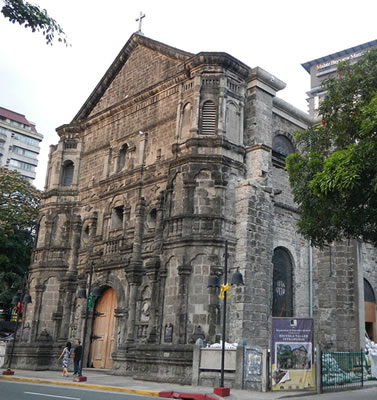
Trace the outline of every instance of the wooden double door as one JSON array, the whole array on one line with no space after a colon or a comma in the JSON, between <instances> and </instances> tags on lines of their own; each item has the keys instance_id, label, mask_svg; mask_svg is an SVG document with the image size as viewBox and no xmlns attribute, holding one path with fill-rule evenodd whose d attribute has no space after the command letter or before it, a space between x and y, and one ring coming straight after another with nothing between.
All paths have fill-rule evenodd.
<instances>
[{"instance_id":1,"label":"wooden double door","mask_svg":"<svg viewBox=\"0 0 377 400\"><path fill-rule=\"evenodd\" d=\"M114 331L115 325L114 311L117 306L116 292L111 288L107 288L96 302L93 319L94 318L92 330L90 352L90 365L95 368L112 368L112 360L111 355L114 349L115 333Z\"/></svg>"}]
</instances>

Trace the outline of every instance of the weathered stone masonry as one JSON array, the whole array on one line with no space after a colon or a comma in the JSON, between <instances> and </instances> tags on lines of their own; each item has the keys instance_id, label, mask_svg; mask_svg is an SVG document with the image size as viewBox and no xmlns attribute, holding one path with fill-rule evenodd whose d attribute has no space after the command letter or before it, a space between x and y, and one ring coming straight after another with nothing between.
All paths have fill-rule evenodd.
<instances>
[{"instance_id":1,"label":"weathered stone masonry","mask_svg":"<svg viewBox=\"0 0 377 400\"><path fill-rule=\"evenodd\" d=\"M192 344L199 338L214 343L221 331L221 303L216 293L207 289L208 275L223 272L225 239L229 242L229 266L231 271L241 270L246 286L233 289L229 304L227 331L229 342L245 338L252 344L269 347L272 315L307 317L309 312L308 281L308 243L296 233L297 212L283 167L285 155L294 150L292 135L295 130L304 129L312 122L308 116L275 96L286 85L261 68L251 68L226 53L209 53L189 54L136 34L130 39L71 123L58 128L59 143L51 148L37 240L30 269L30 288L33 300L24 317L22 339L16 353L16 362L23 367L40 369L56 367L56 357L66 339L82 338L86 302L76 298L79 288L87 288L90 265L94 265L93 285L104 293L115 292L114 329L105 332L103 348L99 347L94 329L103 313L92 309L88 321L86 365L95 365L106 359L115 373L150 379L191 383ZM355 271L334 266L334 274L329 280L325 251L316 258L314 272L316 294L315 313L320 339L335 348L347 329L358 329L354 293ZM284 306L273 311L274 281L279 270L272 261L277 248L291 260L278 285L284 285ZM347 289L341 296L335 292L347 280ZM336 253L342 265L346 262L341 254Z\"/></svg>"}]
</instances>

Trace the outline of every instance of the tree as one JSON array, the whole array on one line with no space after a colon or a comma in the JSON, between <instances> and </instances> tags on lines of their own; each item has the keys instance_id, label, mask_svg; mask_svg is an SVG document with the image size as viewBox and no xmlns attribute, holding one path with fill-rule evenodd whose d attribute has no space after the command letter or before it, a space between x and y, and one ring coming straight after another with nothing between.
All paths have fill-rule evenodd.
<instances>
[{"instance_id":1,"label":"tree","mask_svg":"<svg viewBox=\"0 0 377 400\"><path fill-rule=\"evenodd\" d=\"M361 57L357 63L346 62L339 64L336 77L328 79L324 84L327 94L319 109L321 123L295 134L299 151L287 157L287 168L294 198L298 205L300 213L298 228L300 233L311 240L314 245L321 247L327 243L344 238L357 238L377 246L377 78L377 49L372 49Z\"/></svg>"},{"instance_id":2,"label":"tree","mask_svg":"<svg viewBox=\"0 0 377 400\"><path fill-rule=\"evenodd\" d=\"M25 26L25 28L30 28L32 32L41 31L46 40L46 44L51 44L51 46L56 34L58 37L58 41L68 45L65 33L58 23L54 19L50 17L45 9L40 9L40 7L23 0L2 0L4 4L0 12L13 23L18 23Z\"/></svg>"},{"instance_id":3,"label":"tree","mask_svg":"<svg viewBox=\"0 0 377 400\"><path fill-rule=\"evenodd\" d=\"M30 258L34 239L38 216L38 210L40 202L40 191L35 188L28 182L17 172L2 167L0 170L0 305L3 307L9 305L12 297L21 286L22 278L30 262Z\"/></svg>"}]
</instances>

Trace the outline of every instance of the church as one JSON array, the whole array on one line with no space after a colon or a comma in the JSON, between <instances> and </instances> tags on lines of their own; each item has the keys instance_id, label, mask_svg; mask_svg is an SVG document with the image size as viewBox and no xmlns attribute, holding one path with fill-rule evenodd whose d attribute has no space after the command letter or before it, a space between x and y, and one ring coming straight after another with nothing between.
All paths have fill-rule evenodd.
<instances>
[{"instance_id":1,"label":"church","mask_svg":"<svg viewBox=\"0 0 377 400\"><path fill-rule=\"evenodd\" d=\"M157 381L191 383L193 345L199 338L208 344L221 340L222 303L215 289L207 287L210 275L223 276L225 247L228 243L227 265L229 273L241 272L245 285L230 289L226 335L228 342L246 341L265 349L270 347L272 317L314 317L316 341L324 348L335 350L359 350L363 345L365 326L365 293L374 318L370 331L375 334L375 300L373 287L377 287L374 249L356 241L334 244L319 252L295 231L299 215L291 194L285 166L285 157L296 150L293 133L314 124L313 118L276 96L286 84L260 67L250 67L228 54L219 52L188 53L135 33L129 39L101 80L71 122L58 128L59 142L50 148L47 176L36 241L29 270L28 290L34 301L26 307L19 340L15 350L15 364L21 368L44 369L57 368L56 360L65 342L86 336L84 367L112 369L112 373ZM88 293L87 300L78 295ZM87 301L90 315L86 318Z\"/></svg>"}]
</instances>

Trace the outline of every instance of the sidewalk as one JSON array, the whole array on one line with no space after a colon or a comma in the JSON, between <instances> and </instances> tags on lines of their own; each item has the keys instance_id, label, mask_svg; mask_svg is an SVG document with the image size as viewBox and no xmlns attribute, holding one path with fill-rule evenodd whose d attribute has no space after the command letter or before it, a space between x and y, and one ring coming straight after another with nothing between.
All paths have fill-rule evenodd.
<instances>
[{"instance_id":1,"label":"sidewalk","mask_svg":"<svg viewBox=\"0 0 377 400\"><path fill-rule=\"evenodd\" d=\"M18 368L13 376L8 376L0 375L0 380L7 380L34 383L60 385L76 387L84 387L93 389L136 394L158 397L161 396L161 392L189 393L202 394L202 400L223 399L214 395L212 387L186 386L175 384L150 382L146 381L135 380L131 377L111 375L107 370L91 369L83 369L83 376L87 376L87 381L81 383L73 382L72 377L62 377L60 371L40 371L20 370ZM293 397L301 397L309 394L306 392L270 392L264 393L251 391L231 389L231 395L224 399L235 400L272 400ZM376 381L365 382L365 387L372 386L376 386ZM205 393L209 397L204 397ZM311 395L316 393L310 392Z\"/></svg>"}]
</instances>

